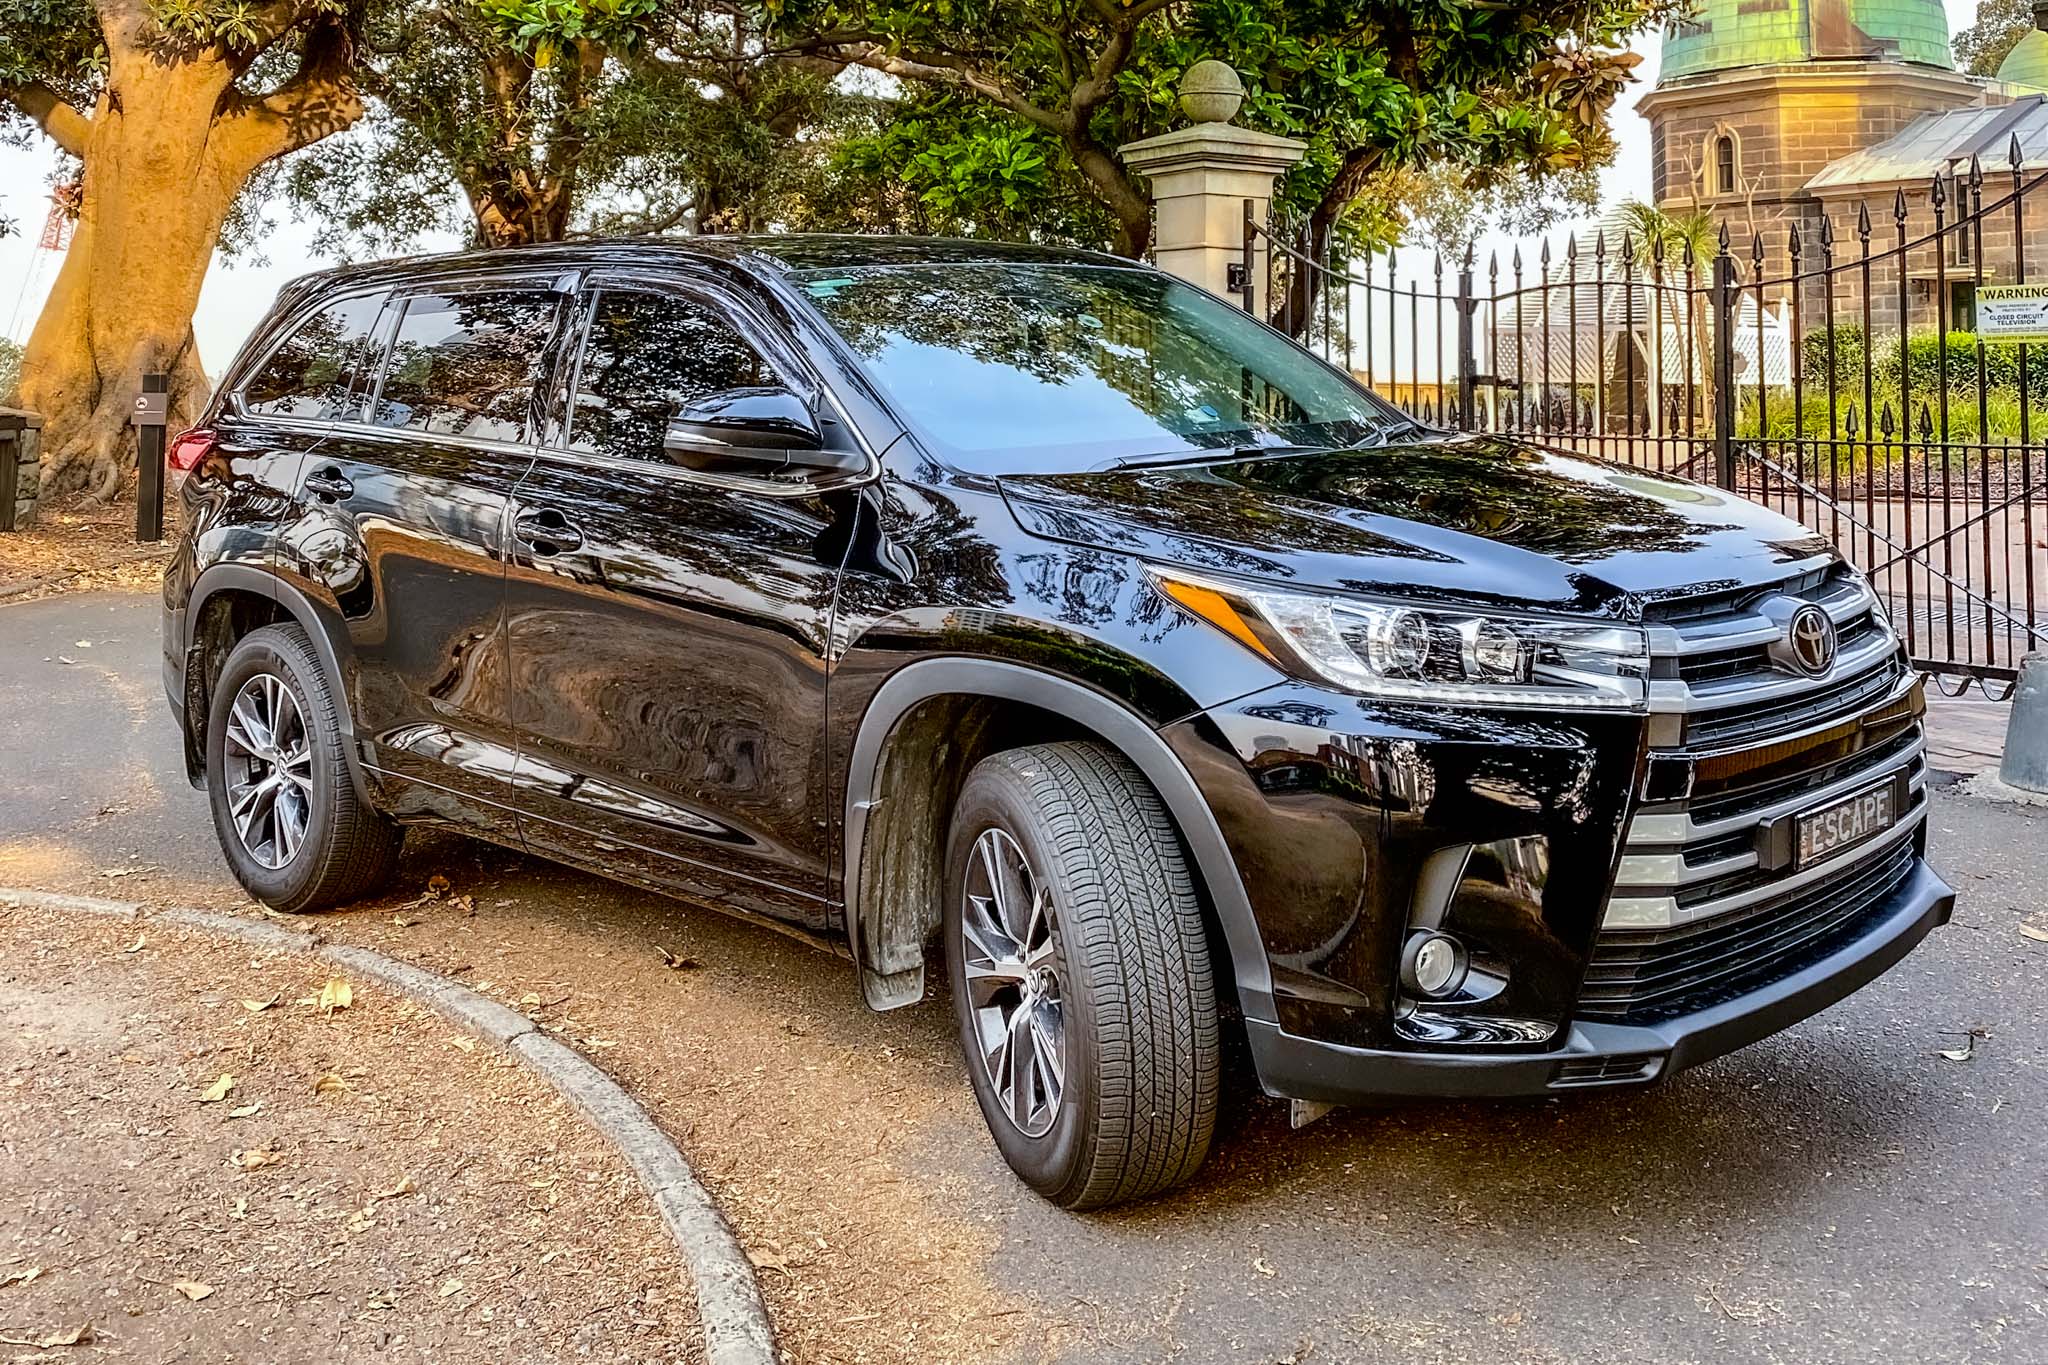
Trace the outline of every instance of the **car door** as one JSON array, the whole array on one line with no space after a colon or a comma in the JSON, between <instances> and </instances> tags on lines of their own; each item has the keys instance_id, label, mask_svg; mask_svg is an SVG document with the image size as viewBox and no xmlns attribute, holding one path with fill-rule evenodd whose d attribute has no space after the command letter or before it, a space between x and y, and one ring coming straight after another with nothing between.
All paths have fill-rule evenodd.
<instances>
[{"instance_id":1,"label":"car door","mask_svg":"<svg viewBox=\"0 0 2048 1365\"><path fill-rule=\"evenodd\" d=\"M511 843L519 836L510 794L517 738L509 717L502 622L505 530L512 490L533 460L541 384L561 342L569 297L544 278L431 284L395 290L383 320L383 361L360 420L339 425L305 461L299 482L304 532L293 539L310 572L325 581L347 624L348 698L367 764L385 780L396 815L460 823Z\"/></svg>"},{"instance_id":2,"label":"car door","mask_svg":"<svg viewBox=\"0 0 2048 1365\"><path fill-rule=\"evenodd\" d=\"M650 279L608 277L585 286L581 344L557 430L515 491L506 612L514 714L519 732L523 826L529 846L682 894L803 923L824 924L830 805L823 783L826 652L834 589L855 495L683 469L664 453L665 424L686 402L731 389L784 382L816 404L820 396L770 334L713 292ZM837 440L852 440L843 424L831 423Z\"/></svg>"}]
</instances>

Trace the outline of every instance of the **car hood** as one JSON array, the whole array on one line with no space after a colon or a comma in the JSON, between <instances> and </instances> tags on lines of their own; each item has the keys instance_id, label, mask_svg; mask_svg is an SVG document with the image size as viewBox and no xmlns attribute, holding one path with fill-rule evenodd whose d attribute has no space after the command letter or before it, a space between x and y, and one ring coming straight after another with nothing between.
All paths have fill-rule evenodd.
<instances>
[{"instance_id":1,"label":"car hood","mask_svg":"<svg viewBox=\"0 0 2048 1365\"><path fill-rule=\"evenodd\" d=\"M1020 524L1038 536L1123 552L1220 575L1269 580L1273 585L1632 618L1655 599L1734 589L1793 577L1835 558L1826 540L1799 524L1719 489L1492 437L1468 437L1353 450L1288 453L1067 475L1003 477L1000 486Z\"/></svg>"}]
</instances>

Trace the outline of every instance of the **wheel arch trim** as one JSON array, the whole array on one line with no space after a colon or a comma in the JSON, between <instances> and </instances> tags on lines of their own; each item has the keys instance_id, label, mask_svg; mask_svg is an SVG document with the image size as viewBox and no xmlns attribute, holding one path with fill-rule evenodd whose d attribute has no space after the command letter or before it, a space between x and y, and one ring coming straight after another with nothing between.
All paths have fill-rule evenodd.
<instances>
[{"instance_id":1,"label":"wheel arch trim","mask_svg":"<svg viewBox=\"0 0 2048 1365\"><path fill-rule=\"evenodd\" d=\"M1274 1020L1270 963L1242 879L1220 828L1192 775L1151 724L1112 697L1073 680L1001 660L960 657L921 660L898 671L879 688L862 717L848 762L843 845L845 931L864 994L873 1008L893 1008L910 1000L878 998L863 953L867 912L863 906L864 858L885 755L902 721L920 704L940 697L959 696L1018 702L1060 715L1089 731L1135 765L1163 800L1190 854L1225 938L1238 1000L1247 1018Z\"/></svg>"},{"instance_id":2,"label":"wheel arch trim","mask_svg":"<svg viewBox=\"0 0 2048 1365\"><path fill-rule=\"evenodd\" d=\"M356 740L353 715L339 654L325 614L302 590L259 567L241 563L219 563L204 570L195 581L182 616L185 639L177 642L180 655L189 659L193 633L209 599L227 591L243 591L268 599L305 630L335 699L344 763L359 799L373 809L379 809ZM204 744L203 730L197 742ZM193 684L187 680L188 695Z\"/></svg>"}]
</instances>

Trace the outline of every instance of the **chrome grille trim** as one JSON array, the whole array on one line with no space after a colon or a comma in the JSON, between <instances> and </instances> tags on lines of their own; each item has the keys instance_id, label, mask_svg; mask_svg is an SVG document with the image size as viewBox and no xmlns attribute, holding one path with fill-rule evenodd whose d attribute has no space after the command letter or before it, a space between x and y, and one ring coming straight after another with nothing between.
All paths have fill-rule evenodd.
<instances>
[{"instance_id":1,"label":"chrome grille trim","mask_svg":"<svg viewBox=\"0 0 2048 1365\"><path fill-rule=\"evenodd\" d=\"M1843 653L1829 673L1816 677L1792 675L1766 668L1730 679L1694 684L1678 679L1652 678L1649 689L1651 710L1693 715L1787 698L1849 684L1886 666L1898 653L1898 640L1888 625L1850 651Z\"/></svg>"},{"instance_id":2,"label":"chrome grille trim","mask_svg":"<svg viewBox=\"0 0 2048 1365\"><path fill-rule=\"evenodd\" d=\"M1662 657L1680 657L1771 644L1782 638L1783 626L1752 606L1724 616L1715 616L1675 625L1651 625L1647 630L1650 653ZM1809 592L1785 591L1776 594L1822 606L1839 629L1880 606L1874 592L1858 578L1837 579ZM1775 595L1770 589L1761 596Z\"/></svg>"},{"instance_id":3,"label":"chrome grille trim","mask_svg":"<svg viewBox=\"0 0 2048 1365\"><path fill-rule=\"evenodd\" d=\"M1828 783L1722 819L1697 820L1688 808L1666 813L1639 813L1632 818L1626 837L1628 847L1683 846L1723 837L1850 793L1901 767L1910 768L1924 757L1925 739L1918 737L1902 751L1892 751L1888 745L1872 762L1860 764ZM1619 884L1638 885L1659 879L1628 875L1629 857L1624 858ZM1925 785L1924 771L1916 775L1911 785L1916 790Z\"/></svg>"},{"instance_id":4,"label":"chrome grille trim","mask_svg":"<svg viewBox=\"0 0 2048 1365\"><path fill-rule=\"evenodd\" d=\"M1762 904L1873 857L1914 834L1925 821L1924 779L1912 789L1912 806L1896 826L1848 853L1721 898L1690 905L1683 904L1676 896L1610 897L1602 925L1603 930L1667 929L1700 922Z\"/></svg>"},{"instance_id":5,"label":"chrome grille trim","mask_svg":"<svg viewBox=\"0 0 2048 1365\"><path fill-rule=\"evenodd\" d=\"M1759 587L1658 604L1649 609L1652 768L1644 791L1662 794L1632 811L1580 1008L1588 1018L1660 1017L1702 1007L1735 980L1763 982L1799 968L1833 926L1850 925L1895 886L1894 865L1910 865L1929 811L1924 732L1905 706L1919 685L1875 596L1853 571L1838 567ZM1802 870L1775 870L1763 851L1762 827L1819 808L1904 773L1907 807L1885 833ZM1841 633L1841 654L1818 678L1797 672L1784 645L1791 615L1807 602L1822 606ZM1667 780L1675 762L1684 780Z\"/></svg>"}]
</instances>

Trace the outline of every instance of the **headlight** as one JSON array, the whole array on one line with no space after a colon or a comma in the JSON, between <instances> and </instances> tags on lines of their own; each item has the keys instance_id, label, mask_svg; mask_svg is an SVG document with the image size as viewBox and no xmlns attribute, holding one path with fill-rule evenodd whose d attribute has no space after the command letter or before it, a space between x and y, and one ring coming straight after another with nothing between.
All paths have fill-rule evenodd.
<instances>
[{"instance_id":1,"label":"headlight","mask_svg":"<svg viewBox=\"0 0 2048 1365\"><path fill-rule=\"evenodd\" d=\"M1327 595L1286 592L1195 576L1153 565L1147 571L1167 597L1290 673L1316 677L1361 694L1448 703L1516 707L1642 711L1647 707L1648 642L1641 628L1368 601Z\"/></svg>"}]
</instances>

